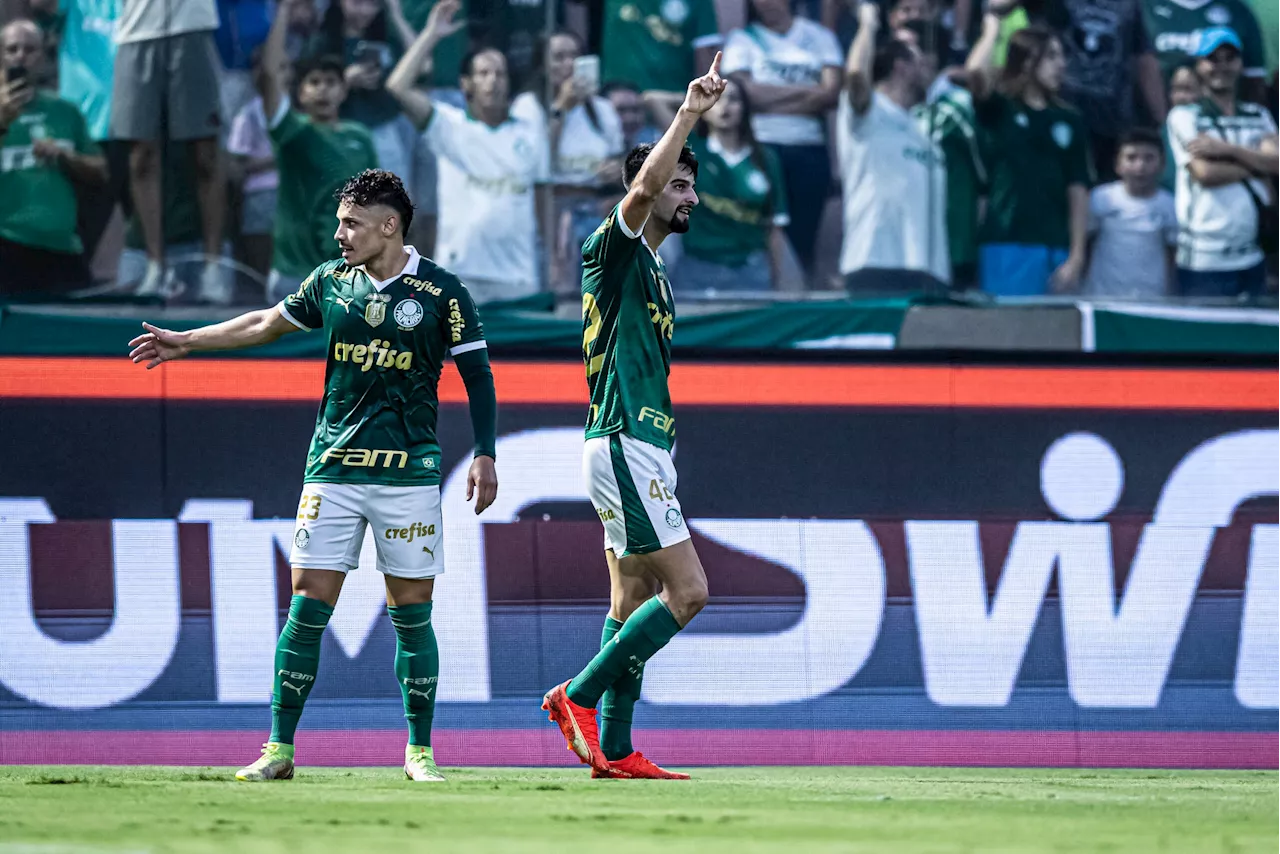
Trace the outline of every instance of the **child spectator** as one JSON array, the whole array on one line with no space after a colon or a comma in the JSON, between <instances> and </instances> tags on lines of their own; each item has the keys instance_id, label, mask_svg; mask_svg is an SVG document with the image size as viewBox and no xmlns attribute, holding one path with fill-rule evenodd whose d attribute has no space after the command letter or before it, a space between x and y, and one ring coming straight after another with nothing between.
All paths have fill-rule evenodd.
<instances>
[{"instance_id":1,"label":"child spectator","mask_svg":"<svg viewBox=\"0 0 1280 854\"><path fill-rule=\"evenodd\" d=\"M1096 187L1091 193L1089 231L1092 238L1089 267L1083 292L1089 296L1139 299L1162 298L1169 294L1173 280L1174 254L1178 237L1178 226L1173 195L1157 185L1164 154L1163 140L1155 130L1135 129L1121 137L1114 167L1119 180Z\"/></svg>"}]
</instances>

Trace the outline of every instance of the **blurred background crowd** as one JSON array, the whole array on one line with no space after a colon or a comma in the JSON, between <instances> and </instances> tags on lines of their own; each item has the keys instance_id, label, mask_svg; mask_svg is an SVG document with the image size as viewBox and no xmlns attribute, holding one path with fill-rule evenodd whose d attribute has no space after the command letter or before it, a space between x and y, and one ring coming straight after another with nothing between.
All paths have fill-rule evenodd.
<instances>
[{"instance_id":1,"label":"blurred background crowd","mask_svg":"<svg viewBox=\"0 0 1280 854\"><path fill-rule=\"evenodd\" d=\"M685 84L721 50L730 87L694 133L700 203L689 232L663 248L674 288L685 297L742 299L821 292L1120 299L1269 300L1276 290L1276 0L650 0L0 0L0 300L122 298L224 306L277 300L335 253L332 191L356 171L377 165L400 174L417 207L410 242L462 276L481 303L550 304L555 296L577 300L581 244L622 195L620 160L632 144L656 140L679 106Z\"/></svg>"}]
</instances>

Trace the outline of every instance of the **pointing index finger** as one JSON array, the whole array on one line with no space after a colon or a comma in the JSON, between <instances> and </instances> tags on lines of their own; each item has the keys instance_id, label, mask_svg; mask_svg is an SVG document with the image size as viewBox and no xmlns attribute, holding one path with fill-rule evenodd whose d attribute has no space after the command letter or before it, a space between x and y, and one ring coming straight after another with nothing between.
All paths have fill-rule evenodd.
<instances>
[{"instance_id":1,"label":"pointing index finger","mask_svg":"<svg viewBox=\"0 0 1280 854\"><path fill-rule=\"evenodd\" d=\"M708 75L718 76L722 57L722 52L718 50L711 64Z\"/></svg>"}]
</instances>

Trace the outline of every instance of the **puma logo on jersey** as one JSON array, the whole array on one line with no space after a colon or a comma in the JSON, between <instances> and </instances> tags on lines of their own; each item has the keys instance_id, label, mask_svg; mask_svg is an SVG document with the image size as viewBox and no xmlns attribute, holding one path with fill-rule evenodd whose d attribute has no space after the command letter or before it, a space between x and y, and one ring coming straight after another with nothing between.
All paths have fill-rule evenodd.
<instances>
[{"instance_id":1,"label":"puma logo on jersey","mask_svg":"<svg viewBox=\"0 0 1280 854\"><path fill-rule=\"evenodd\" d=\"M349 308L354 298L344 300L344 299L337 297L331 297L332 301L340 305L344 308L344 312L349 314Z\"/></svg>"}]
</instances>

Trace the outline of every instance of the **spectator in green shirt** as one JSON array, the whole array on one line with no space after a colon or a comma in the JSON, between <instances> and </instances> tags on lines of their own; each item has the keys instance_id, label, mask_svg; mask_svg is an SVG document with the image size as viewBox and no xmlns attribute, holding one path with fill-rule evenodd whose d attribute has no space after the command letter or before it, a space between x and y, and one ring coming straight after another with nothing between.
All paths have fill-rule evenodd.
<instances>
[{"instance_id":1,"label":"spectator in green shirt","mask_svg":"<svg viewBox=\"0 0 1280 854\"><path fill-rule=\"evenodd\" d=\"M0 296L54 296L90 284L81 241L76 231L77 217L76 183L99 184L106 182L106 162L90 137L85 120L74 104L34 87L45 63L44 40L39 28L30 20L19 18L0 31L0 191Z\"/></svg>"},{"instance_id":2,"label":"spectator in green shirt","mask_svg":"<svg viewBox=\"0 0 1280 854\"><path fill-rule=\"evenodd\" d=\"M716 50L723 40L719 32L714 0L603 0L602 79L605 83L626 82L642 90L684 91L690 78L702 73L710 64Z\"/></svg>"},{"instance_id":3,"label":"spectator in green shirt","mask_svg":"<svg viewBox=\"0 0 1280 854\"><path fill-rule=\"evenodd\" d=\"M705 114L688 141L700 165L697 189L700 208L683 239L683 255L671 281L678 293L763 292L776 287L789 251L786 229L790 221L785 181L778 155L754 137L750 105L740 84L729 79L719 102ZM653 105L661 120L669 124L683 99L674 95Z\"/></svg>"},{"instance_id":4,"label":"spectator in green shirt","mask_svg":"<svg viewBox=\"0 0 1280 854\"><path fill-rule=\"evenodd\" d=\"M1080 115L1058 98L1067 66L1061 42L1051 31L1034 25L1019 31L1010 38L1005 67L998 73L992 66L993 53L1001 28L1001 16L1010 8L992 3L984 20L983 33L966 62L977 122L984 136L985 159L990 168L988 209L980 234L980 283L983 290L1001 296L1033 296L1076 289L1087 261L1089 187L1092 182L1087 130Z\"/></svg>"},{"instance_id":5,"label":"spectator in green shirt","mask_svg":"<svg viewBox=\"0 0 1280 854\"><path fill-rule=\"evenodd\" d=\"M340 109L347 96L343 61L337 57L319 57L301 61L294 70L296 104L288 95L285 80L287 15L278 14L263 51L264 72L259 81L264 110L279 166L279 183L268 299L275 301L295 290L311 271L337 254L331 201L333 193L353 175L378 165L373 139L364 125L340 120Z\"/></svg>"}]
</instances>

